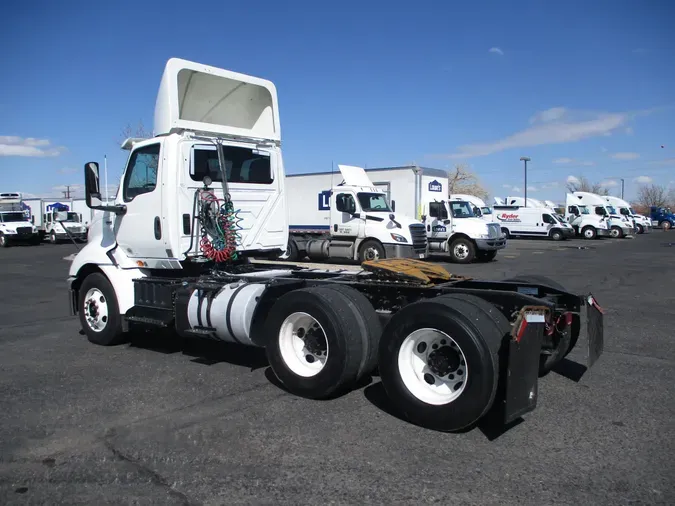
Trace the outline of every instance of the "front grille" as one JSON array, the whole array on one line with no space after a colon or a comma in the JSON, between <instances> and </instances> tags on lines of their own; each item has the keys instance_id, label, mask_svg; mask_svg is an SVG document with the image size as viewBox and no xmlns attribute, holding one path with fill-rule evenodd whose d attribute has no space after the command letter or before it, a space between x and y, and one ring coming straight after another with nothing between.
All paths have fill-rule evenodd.
<instances>
[{"instance_id":1,"label":"front grille","mask_svg":"<svg viewBox=\"0 0 675 506\"><path fill-rule=\"evenodd\" d=\"M427 240L426 233L424 225L420 224L413 224L409 226L413 244L413 249L415 253L421 253L426 252L427 246Z\"/></svg>"},{"instance_id":2,"label":"front grille","mask_svg":"<svg viewBox=\"0 0 675 506\"><path fill-rule=\"evenodd\" d=\"M32 228L30 227L17 227L16 232L18 233L16 234L26 235L30 235L32 232Z\"/></svg>"},{"instance_id":3,"label":"front grille","mask_svg":"<svg viewBox=\"0 0 675 506\"><path fill-rule=\"evenodd\" d=\"M489 238L497 238L501 236L501 229L499 224L495 223L491 223L489 224L488 225L488 234Z\"/></svg>"}]
</instances>

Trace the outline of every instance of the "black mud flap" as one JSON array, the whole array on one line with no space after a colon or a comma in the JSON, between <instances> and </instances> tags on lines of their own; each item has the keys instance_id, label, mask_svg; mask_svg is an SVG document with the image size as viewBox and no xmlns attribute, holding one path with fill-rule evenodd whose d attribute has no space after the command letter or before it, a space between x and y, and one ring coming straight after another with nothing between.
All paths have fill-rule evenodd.
<instances>
[{"instance_id":1,"label":"black mud flap","mask_svg":"<svg viewBox=\"0 0 675 506\"><path fill-rule=\"evenodd\" d=\"M604 310L600 307L592 294L589 294L586 299L587 313L588 358L588 368L590 369L600 357L604 349Z\"/></svg>"},{"instance_id":2,"label":"black mud flap","mask_svg":"<svg viewBox=\"0 0 675 506\"><path fill-rule=\"evenodd\" d=\"M538 392L538 383L539 363L544 332L547 308L524 307L513 328L513 332L509 341L504 413L504 423L508 424L536 408Z\"/></svg>"}]
</instances>

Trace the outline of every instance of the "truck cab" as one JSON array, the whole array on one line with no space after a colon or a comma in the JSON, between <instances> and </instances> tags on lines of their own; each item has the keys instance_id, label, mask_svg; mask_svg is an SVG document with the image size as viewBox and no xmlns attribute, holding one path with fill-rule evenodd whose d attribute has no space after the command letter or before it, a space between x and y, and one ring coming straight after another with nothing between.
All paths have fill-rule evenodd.
<instances>
[{"instance_id":1,"label":"truck cab","mask_svg":"<svg viewBox=\"0 0 675 506\"><path fill-rule=\"evenodd\" d=\"M625 217L620 215L616 209L610 205L599 195L593 193L577 191L571 194L571 201L586 206L591 214L606 219L609 229L609 236L613 238L621 238L634 233L632 221Z\"/></svg>"},{"instance_id":2,"label":"truck cab","mask_svg":"<svg viewBox=\"0 0 675 506\"><path fill-rule=\"evenodd\" d=\"M24 208L21 204L21 198L4 198L0 199L0 247L7 247L13 244L21 243L36 244L40 244L41 240L36 226L32 224Z\"/></svg>"},{"instance_id":3,"label":"truck cab","mask_svg":"<svg viewBox=\"0 0 675 506\"><path fill-rule=\"evenodd\" d=\"M476 217L480 218L488 222L492 222L492 210L483 200L478 197L472 195L464 194L452 194L449 196L449 200L467 201L472 205L473 211Z\"/></svg>"},{"instance_id":4,"label":"truck cab","mask_svg":"<svg viewBox=\"0 0 675 506\"><path fill-rule=\"evenodd\" d=\"M43 216L43 222L45 233L51 243L55 244L61 241L73 239L80 241L86 241L87 237L87 228L81 223L82 217L80 213L69 211L67 206L56 204L47 206L48 210Z\"/></svg>"},{"instance_id":5,"label":"truck cab","mask_svg":"<svg viewBox=\"0 0 675 506\"><path fill-rule=\"evenodd\" d=\"M566 199L565 218L572 226L577 234L588 240L594 239L598 237L609 237L610 231L609 223L606 217L591 212L588 206L583 204L572 194L567 193Z\"/></svg>"},{"instance_id":6,"label":"truck cab","mask_svg":"<svg viewBox=\"0 0 675 506\"><path fill-rule=\"evenodd\" d=\"M632 221L634 229L638 234L642 234L651 230L652 226L651 220L645 216L636 213L628 202L620 198L612 196L604 196L605 200L619 212L624 217Z\"/></svg>"},{"instance_id":7,"label":"truck cab","mask_svg":"<svg viewBox=\"0 0 675 506\"><path fill-rule=\"evenodd\" d=\"M665 207L651 206L650 209L650 216L653 226L657 226L665 230L669 230L675 226L675 216L672 212L670 208Z\"/></svg>"},{"instance_id":8,"label":"truck cab","mask_svg":"<svg viewBox=\"0 0 675 506\"><path fill-rule=\"evenodd\" d=\"M463 200L424 201L422 220L425 224L430 251L448 252L453 262L458 263L469 263L475 259L483 261L490 261L496 257L498 250L506 248L506 238L497 224L488 223L475 215L473 210L474 206L469 201Z\"/></svg>"}]
</instances>

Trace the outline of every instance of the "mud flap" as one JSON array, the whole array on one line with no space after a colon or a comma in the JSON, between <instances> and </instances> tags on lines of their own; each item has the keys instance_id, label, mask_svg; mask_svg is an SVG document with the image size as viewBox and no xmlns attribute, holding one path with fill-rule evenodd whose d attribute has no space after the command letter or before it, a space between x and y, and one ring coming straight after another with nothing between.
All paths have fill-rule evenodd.
<instances>
[{"instance_id":1,"label":"mud flap","mask_svg":"<svg viewBox=\"0 0 675 506\"><path fill-rule=\"evenodd\" d=\"M539 364L543 335L545 330L546 308L524 307L515 323L509 340L504 407L504 423L508 424L528 412L533 411L536 407L538 392L538 380Z\"/></svg>"},{"instance_id":2,"label":"mud flap","mask_svg":"<svg viewBox=\"0 0 675 506\"><path fill-rule=\"evenodd\" d=\"M589 294L586 299L587 313L588 358L588 368L590 369L600 357L604 350L604 310L600 307L592 294Z\"/></svg>"}]
</instances>

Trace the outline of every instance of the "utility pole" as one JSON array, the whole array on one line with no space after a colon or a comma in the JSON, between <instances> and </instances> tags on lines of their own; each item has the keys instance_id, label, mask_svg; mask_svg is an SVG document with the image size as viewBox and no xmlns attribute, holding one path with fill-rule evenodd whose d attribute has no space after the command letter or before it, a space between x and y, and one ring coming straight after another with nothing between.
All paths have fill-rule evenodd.
<instances>
[{"instance_id":1,"label":"utility pole","mask_svg":"<svg viewBox=\"0 0 675 506\"><path fill-rule=\"evenodd\" d=\"M621 178L621 198L623 201L624 197L624 178Z\"/></svg>"},{"instance_id":2,"label":"utility pole","mask_svg":"<svg viewBox=\"0 0 675 506\"><path fill-rule=\"evenodd\" d=\"M70 198L70 186L68 185L66 185L66 190L61 192L63 193L65 198Z\"/></svg>"},{"instance_id":3,"label":"utility pole","mask_svg":"<svg viewBox=\"0 0 675 506\"><path fill-rule=\"evenodd\" d=\"M524 193L525 207L527 207L527 162L531 160L529 157L524 156L519 159L524 162Z\"/></svg>"}]
</instances>

